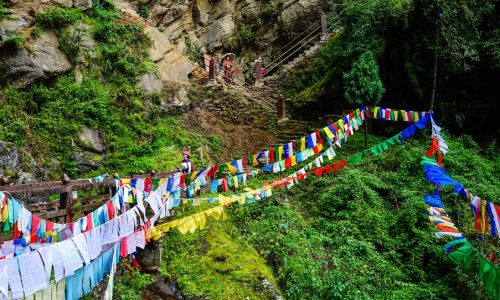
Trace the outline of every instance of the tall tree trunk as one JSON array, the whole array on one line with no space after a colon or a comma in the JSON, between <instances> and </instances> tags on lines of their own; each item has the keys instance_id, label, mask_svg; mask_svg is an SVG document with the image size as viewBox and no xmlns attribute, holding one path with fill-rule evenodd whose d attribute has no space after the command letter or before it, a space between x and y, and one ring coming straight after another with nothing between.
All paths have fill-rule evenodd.
<instances>
[{"instance_id":1,"label":"tall tree trunk","mask_svg":"<svg viewBox=\"0 0 500 300\"><path fill-rule=\"evenodd\" d=\"M433 82L431 95L430 106L430 110L432 110L434 106L435 100L436 87L437 77L437 71L438 57L439 41L440 33L441 21L437 19L436 26L436 30L434 56L433 77Z\"/></svg>"}]
</instances>

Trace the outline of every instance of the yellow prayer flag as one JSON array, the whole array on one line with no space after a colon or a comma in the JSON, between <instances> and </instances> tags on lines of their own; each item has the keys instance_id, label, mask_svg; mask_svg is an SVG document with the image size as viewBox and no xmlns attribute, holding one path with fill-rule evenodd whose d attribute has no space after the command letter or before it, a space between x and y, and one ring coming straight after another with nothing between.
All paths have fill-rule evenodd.
<instances>
[{"instance_id":1,"label":"yellow prayer flag","mask_svg":"<svg viewBox=\"0 0 500 300\"><path fill-rule=\"evenodd\" d=\"M292 167L296 165L297 164L296 159L296 155L294 155L290 158L290 162Z\"/></svg>"},{"instance_id":2,"label":"yellow prayer flag","mask_svg":"<svg viewBox=\"0 0 500 300\"><path fill-rule=\"evenodd\" d=\"M219 220L221 216L223 216L223 220L226 220L227 218L225 215L224 211L223 206L217 206L219 207L215 207L206 211L207 216L209 216L216 220Z\"/></svg>"},{"instance_id":3,"label":"yellow prayer flag","mask_svg":"<svg viewBox=\"0 0 500 300\"><path fill-rule=\"evenodd\" d=\"M419 120L419 116L418 112L413 112L414 118L414 122L420 121Z\"/></svg>"},{"instance_id":4,"label":"yellow prayer flag","mask_svg":"<svg viewBox=\"0 0 500 300\"><path fill-rule=\"evenodd\" d=\"M203 229L204 228L206 224L206 219L205 214L206 213L203 212L193 215L193 219L195 224L197 228Z\"/></svg>"},{"instance_id":5,"label":"yellow prayer flag","mask_svg":"<svg viewBox=\"0 0 500 300\"><path fill-rule=\"evenodd\" d=\"M253 160L253 166L255 166L259 165L259 163L257 159L258 155L256 154L252 156Z\"/></svg>"},{"instance_id":6,"label":"yellow prayer flag","mask_svg":"<svg viewBox=\"0 0 500 300\"><path fill-rule=\"evenodd\" d=\"M130 185L131 179L132 178L123 178L121 179L124 184L129 185Z\"/></svg>"},{"instance_id":7,"label":"yellow prayer flag","mask_svg":"<svg viewBox=\"0 0 500 300\"><path fill-rule=\"evenodd\" d=\"M8 206L6 206L8 205L4 206L1 212L1 221L5 223L8 218Z\"/></svg>"},{"instance_id":8,"label":"yellow prayer flag","mask_svg":"<svg viewBox=\"0 0 500 300\"><path fill-rule=\"evenodd\" d=\"M303 136L301 139L301 145L300 150L303 151L305 150L306 140L305 136L304 138Z\"/></svg>"},{"instance_id":9,"label":"yellow prayer flag","mask_svg":"<svg viewBox=\"0 0 500 300\"><path fill-rule=\"evenodd\" d=\"M225 164L228 166L228 171L231 173L236 173L237 169L237 168L233 166L229 163Z\"/></svg>"},{"instance_id":10,"label":"yellow prayer flag","mask_svg":"<svg viewBox=\"0 0 500 300\"><path fill-rule=\"evenodd\" d=\"M245 204L246 200L246 194L244 193L242 193L239 198L240 198L239 201L240 204Z\"/></svg>"},{"instance_id":11,"label":"yellow prayer flag","mask_svg":"<svg viewBox=\"0 0 500 300\"><path fill-rule=\"evenodd\" d=\"M191 180L194 180L197 176L197 174L201 171L194 171L191 176Z\"/></svg>"},{"instance_id":12,"label":"yellow prayer flag","mask_svg":"<svg viewBox=\"0 0 500 300\"><path fill-rule=\"evenodd\" d=\"M325 126L324 131L328 137L328 138L333 139L334 139L334 135L329 128L330 127L326 127Z\"/></svg>"}]
</instances>

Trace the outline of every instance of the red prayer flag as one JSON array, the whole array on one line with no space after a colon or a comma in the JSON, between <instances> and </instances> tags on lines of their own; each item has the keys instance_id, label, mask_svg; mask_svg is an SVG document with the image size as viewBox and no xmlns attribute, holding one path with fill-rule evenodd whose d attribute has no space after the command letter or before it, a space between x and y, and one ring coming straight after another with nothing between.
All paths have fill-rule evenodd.
<instances>
[{"instance_id":1,"label":"red prayer flag","mask_svg":"<svg viewBox=\"0 0 500 300\"><path fill-rule=\"evenodd\" d=\"M319 154L319 150L317 146L318 145L315 146L312 148L315 155L318 155Z\"/></svg>"},{"instance_id":2,"label":"red prayer flag","mask_svg":"<svg viewBox=\"0 0 500 300\"><path fill-rule=\"evenodd\" d=\"M228 191L228 180L227 178L223 178L222 181L222 186L224 191Z\"/></svg>"},{"instance_id":3,"label":"red prayer flag","mask_svg":"<svg viewBox=\"0 0 500 300\"><path fill-rule=\"evenodd\" d=\"M46 221L46 231L49 232L53 231L54 227L54 223L50 221Z\"/></svg>"},{"instance_id":4,"label":"red prayer flag","mask_svg":"<svg viewBox=\"0 0 500 300\"><path fill-rule=\"evenodd\" d=\"M110 220L114 218L114 206L111 200L110 200L106 203L108 215L109 216L109 220Z\"/></svg>"},{"instance_id":5,"label":"red prayer flag","mask_svg":"<svg viewBox=\"0 0 500 300\"><path fill-rule=\"evenodd\" d=\"M38 228L41 221L40 217L34 214L32 214L32 218L31 233L34 234Z\"/></svg>"},{"instance_id":6,"label":"red prayer flag","mask_svg":"<svg viewBox=\"0 0 500 300\"><path fill-rule=\"evenodd\" d=\"M13 238L14 240L20 238L22 236L22 232L19 231L17 227L17 222L15 222L13 228Z\"/></svg>"},{"instance_id":7,"label":"red prayer flag","mask_svg":"<svg viewBox=\"0 0 500 300\"><path fill-rule=\"evenodd\" d=\"M317 144L323 144L324 141L323 140L321 136L321 134L319 130L317 131L316 132L317 140Z\"/></svg>"},{"instance_id":8,"label":"red prayer flag","mask_svg":"<svg viewBox=\"0 0 500 300\"><path fill-rule=\"evenodd\" d=\"M211 177L215 176L216 173L219 167L220 166L215 166L211 168L207 173L207 177Z\"/></svg>"},{"instance_id":9,"label":"red prayer flag","mask_svg":"<svg viewBox=\"0 0 500 300\"><path fill-rule=\"evenodd\" d=\"M148 193L151 191L152 185L152 179L150 178L146 178L144 182L144 191Z\"/></svg>"},{"instance_id":10,"label":"red prayer flag","mask_svg":"<svg viewBox=\"0 0 500 300\"><path fill-rule=\"evenodd\" d=\"M285 161L285 169L287 169L291 167L291 158L286 158Z\"/></svg>"}]
</instances>

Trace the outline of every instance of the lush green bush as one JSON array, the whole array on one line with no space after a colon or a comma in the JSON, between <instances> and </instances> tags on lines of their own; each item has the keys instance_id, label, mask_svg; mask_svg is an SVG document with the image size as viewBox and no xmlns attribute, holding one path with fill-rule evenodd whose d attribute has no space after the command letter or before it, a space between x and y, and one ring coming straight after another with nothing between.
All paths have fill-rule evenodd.
<instances>
[{"instance_id":1,"label":"lush green bush","mask_svg":"<svg viewBox=\"0 0 500 300\"><path fill-rule=\"evenodd\" d=\"M143 299L142 294L144 293L144 289L154 282L154 280L152 276L148 274L142 273L138 271L133 272L135 273L126 273L121 276L115 276L115 284L113 294L117 299L136 300Z\"/></svg>"},{"instance_id":2,"label":"lush green bush","mask_svg":"<svg viewBox=\"0 0 500 300\"><path fill-rule=\"evenodd\" d=\"M62 27L66 25L72 24L81 19L85 17L82 11L76 8L68 8L54 7L44 11L35 13L35 17L36 21L41 25L47 28L52 28L57 29Z\"/></svg>"}]
</instances>

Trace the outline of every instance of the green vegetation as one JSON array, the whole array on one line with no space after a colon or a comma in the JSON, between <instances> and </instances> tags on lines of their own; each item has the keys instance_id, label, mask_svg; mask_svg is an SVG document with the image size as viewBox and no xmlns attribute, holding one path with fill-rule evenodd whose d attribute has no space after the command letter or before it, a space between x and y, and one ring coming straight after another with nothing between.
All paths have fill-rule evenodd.
<instances>
[{"instance_id":1,"label":"green vegetation","mask_svg":"<svg viewBox=\"0 0 500 300\"><path fill-rule=\"evenodd\" d=\"M7 8L6 8L3 0L0 0L0 19L1 19L7 15L9 14L9 12Z\"/></svg>"},{"instance_id":2,"label":"green vegetation","mask_svg":"<svg viewBox=\"0 0 500 300\"><path fill-rule=\"evenodd\" d=\"M179 287L185 295L201 297L208 297L212 299L261 299L270 297L270 291L262 288L265 279L277 285L271 270L253 248L249 246L239 236L237 228L229 222L210 222L208 229L199 230L192 234L182 235L176 230L168 234L164 244L164 254L161 274L168 280L176 280Z\"/></svg>"},{"instance_id":3,"label":"green vegetation","mask_svg":"<svg viewBox=\"0 0 500 300\"><path fill-rule=\"evenodd\" d=\"M417 299L488 299L475 270L467 272L456 267L441 249L447 239L437 240L425 215L424 195L434 189L424 178L418 162L430 144L427 132L376 157L349 166L337 174L310 178L291 190L278 188L269 199L246 205L233 204L226 210L230 220L215 222L209 219L206 228L184 236L174 229L162 242L164 255L160 273L167 281L175 281L185 296L215 299L266 299L274 293L265 287L268 280L287 299L337 299L342 298ZM173 169L179 162L179 150L207 145L212 151L220 148L221 138L190 133L181 124L182 115L167 115L163 100L172 95L173 88L146 96L136 84L140 76L155 69L147 54L151 41L140 26L121 18L109 0L95 0L91 10L83 12L73 9L55 8L36 14L37 25L29 33L35 38L48 28L57 32L61 49L78 69L23 89L11 85L0 87L0 138L30 149L33 154L45 158L56 157L70 176L92 176L104 173L136 174L140 171ZM435 2L400 0L343 0L340 5L343 17L343 31L325 45L316 61L287 78L288 94L298 107L311 98L330 99L315 104L323 115L327 108L363 103L377 104L386 88L384 105L414 109L427 108L429 58L436 23ZM459 1L440 2L442 41L439 45L440 70L438 111L450 111L442 116L450 124L455 112L476 109L476 105L494 104L495 89L490 82L500 67L498 45L499 32L492 17L492 1ZM500 192L500 158L496 144L481 149L469 136L454 137L447 138L451 151L445 158L445 169L475 194L485 199L496 201ZM78 173L73 157L73 144L83 126L97 129L107 151L102 167L85 174ZM444 189L442 197L452 218L471 243L486 255L496 254L499 244L495 239L481 236L472 230L473 220L467 201ZM237 32L225 47L237 51L246 51L254 45L264 23L276 20L279 9L267 3L261 14L244 16L237 26ZM115 295L121 299L140 299L145 288L153 282L153 275L125 273L116 280ZM364 149L363 136L357 133L337 151L339 159ZM175 219L206 209L209 203L194 207L185 205L175 210ZM393 136L399 125L373 121L380 135ZM14 50L24 45L26 36L10 36L1 46ZM267 174L249 182L249 187L258 187L283 175ZM91 51L83 51L84 33L94 38L96 45ZM200 50L188 41L189 55L196 58ZM385 137L372 135L366 140L372 145ZM268 129L276 127L276 119L269 118ZM485 78L478 86L487 88L480 92L472 85ZM469 115L463 117L462 127L471 123ZM7 13L0 0L0 18ZM474 74L480 74L477 80L466 81ZM241 186L224 194L242 191ZM76 80L76 72L81 72L82 80ZM98 155L89 154L90 159L99 160Z\"/></svg>"},{"instance_id":4,"label":"green vegetation","mask_svg":"<svg viewBox=\"0 0 500 300\"><path fill-rule=\"evenodd\" d=\"M82 19L84 15L80 9L76 8L68 8L54 7L46 11L36 13L35 18L38 23L47 28L53 28L55 29L60 28L66 25L73 24Z\"/></svg>"},{"instance_id":5,"label":"green vegetation","mask_svg":"<svg viewBox=\"0 0 500 300\"><path fill-rule=\"evenodd\" d=\"M137 85L138 76L152 70L152 64L149 60L148 52L151 42L140 25L124 23L117 20L118 13L109 2L96 0L91 10L84 13L66 9L55 8L37 15L37 19L43 26L74 23L72 31L65 28L57 28L61 47L71 61L79 64L83 80L77 83L73 72L58 77L53 82L38 84L22 90L12 86L0 88L0 140L11 141L20 146L30 147L33 153L45 156L50 155L60 160L63 170L74 176L79 175L72 157L72 144L83 125L98 129L106 147L108 155L101 169L93 171L90 175L117 171L123 174L136 173L153 169L160 170L168 170L174 168L178 163L180 147L195 148L206 145L216 150L220 145L220 139L216 137L194 135L183 130L179 124L180 116L165 117L159 108L161 97L167 97L166 92L154 95L145 96ZM83 31L83 26L76 24L77 19L88 25L97 44L91 51L83 53L80 47ZM79 54L84 56L86 62L75 61ZM12 42L22 40L16 37Z\"/></svg>"},{"instance_id":6,"label":"green vegetation","mask_svg":"<svg viewBox=\"0 0 500 300\"><path fill-rule=\"evenodd\" d=\"M5 51L5 50L9 51L18 50L24 48L24 43L26 39L23 35L13 34L11 35L10 35L4 40L0 42L0 50Z\"/></svg>"},{"instance_id":7,"label":"green vegetation","mask_svg":"<svg viewBox=\"0 0 500 300\"><path fill-rule=\"evenodd\" d=\"M348 103L358 106L361 105L378 105L383 95L384 89L378 73L378 66L371 51L367 51L361 55L359 59L354 63L351 71L344 73L343 78L346 84L345 89L345 97Z\"/></svg>"},{"instance_id":8,"label":"green vegetation","mask_svg":"<svg viewBox=\"0 0 500 300\"><path fill-rule=\"evenodd\" d=\"M115 279L116 280L114 288L113 295L118 299L137 300L144 299L140 296L145 288L155 281L154 280L151 275L147 274L140 273L139 271L135 271L135 273L126 273L122 276L116 276Z\"/></svg>"},{"instance_id":9,"label":"green vegetation","mask_svg":"<svg viewBox=\"0 0 500 300\"><path fill-rule=\"evenodd\" d=\"M342 30L322 48L316 60L288 78L286 86L288 95L300 108L311 96L322 101L314 106L316 114L331 112L331 107L348 106L344 91L349 84L342 74L350 72L353 64L367 51L372 52L380 70L380 75L385 91L383 104L389 107L398 107L424 110L429 108L433 76L434 52L437 26L439 26L437 85L437 97L434 111L441 115L443 124L455 133L466 133L488 137L499 134L493 117L486 117L488 109L498 110L497 96L499 87L494 80L499 71L500 61L499 50L500 37L498 29L499 19L495 17L495 1L489 0L458 1L364 0L343 0L332 6L332 14L341 14L341 22Z\"/></svg>"},{"instance_id":10,"label":"green vegetation","mask_svg":"<svg viewBox=\"0 0 500 300\"><path fill-rule=\"evenodd\" d=\"M463 298L488 299L475 270L469 273L455 266L441 248L447 239L436 239L431 225L425 215L424 194L433 192L433 186L426 181L419 163L421 157L427 150L430 141L427 132L400 146L396 146L385 153L353 165L336 174L310 178L291 190L275 189L272 198L245 205L233 204L228 211L229 221L209 221L206 229L183 235L176 231L170 232L164 242L164 263L161 274L170 280L176 279L184 294L190 296L208 296L212 298L243 298L251 293L240 290L242 278L238 275L248 272L234 266L244 261L246 253L253 253L252 247L265 259L285 297L289 299L326 299L349 298L399 299L422 298ZM445 158L445 168L456 179L462 181L470 191L486 199L494 199L500 192L500 179L495 175L500 168L500 156L483 151L470 137L464 136L456 139L447 138L451 151ZM493 238L483 239L471 229L474 222L467 200L451 195L451 189L444 189L442 198L454 222L472 243L486 255L495 254L499 243ZM340 158L364 149L363 136L358 134L352 137L338 152ZM264 181L270 182L279 176L271 175L251 182L254 187L261 186ZM185 206L176 219L207 207L197 208ZM369 136L370 143L375 144L386 138ZM255 270L268 270L260 264ZM265 277L270 279L270 273L264 272Z\"/></svg>"}]
</instances>

